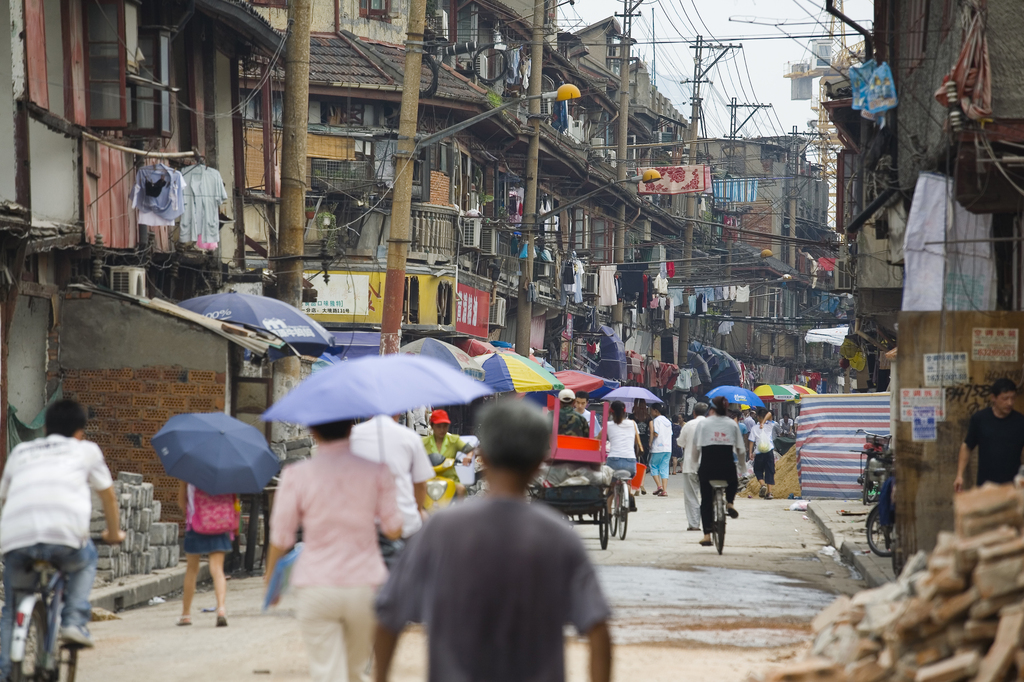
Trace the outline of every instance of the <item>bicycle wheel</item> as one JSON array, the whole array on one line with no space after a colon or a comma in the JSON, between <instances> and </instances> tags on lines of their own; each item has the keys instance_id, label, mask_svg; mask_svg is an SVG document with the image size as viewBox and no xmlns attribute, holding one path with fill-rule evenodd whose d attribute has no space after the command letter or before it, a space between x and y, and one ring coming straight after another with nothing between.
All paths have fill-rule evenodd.
<instances>
[{"instance_id":1,"label":"bicycle wheel","mask_svg":"<svg viewBox=\"0 0 1024 682\"><path fill-rule=\"evenodd\" d=\"M599 537L602 551L603 550L607 549L609 538L609 527L610 521L607 506L605 506L598 514Z\"/></svg>"},{"instance_id":2,"label":"bicycle wheel","mask_svg":"<svg viewBox=\"0 0 1024 682\"><path fill-rule=\"evenodd\" d=\"M866 524L866 532L868 545L872 552L881 557L888 557L892 556L892 549L890 537L889 537L891 530L881 525L880 520L880 508L876 505L871 511L868 516Z\"/></svg>"},{"instance_id":3,"label":"bicycle wheel","mask_svg":"<svg viewBox=\"0 0 1024 682\"><path fill-rule=\"evenodd\" d=\"M724 542L726 519L725 499L724 490L718 489L715 493L714 509L713 538L717 551L721 556L724 546Z\"/></svg>"},{"instance_id":4,"label":"bicycle wheel","mask_svg":"<svg viewBox=\"0 0 1024 682\"><path fill-rule=\"evenodd\" d=\"M77 658L79 649L76 647L62 647L59 652L58 682L74 682L76 676L77 666Z\"/></svg>"},{"instance_id":5,"label":"bicycle wheel","mask_svg":"<svg viewBox=\"0 0 1024 682\"><path fill-rule=\"evenodd\" d=\"M620 487L621 492L621 496L623 496L622 504L619 508L619 512L621 515L619 529L619 539L624 540L627 533L627 529L629 510L629 500L628 483L624 482Z\"/></svg>"},{"instance_id":6,"label":"bicycle wheel","mask_svg":"<svg viewBox=\"0 0 1024 682\"><path fill-rule=\"evenodd\" d=\"M614 537L618 533L618 528L620 501L620 487L616 485L613 489L612 493L608 496L608 511L609 509L610 536Z\"/></svg>"},{"instance_id":7,"label":"bicycle wheel","mask_svg":"<svg viewBox=\"0 0 1024 682\"><path fill-rule=\"evenodd\" d=\"M36 603L30 619L25 646L24 659L18 663L13 663L10 678L11 682L19 682L32 680L42 682L44 678L44 668L46 656L46 643L48 627L46 609L41 599Z\"/></svg>"}]
</instances>

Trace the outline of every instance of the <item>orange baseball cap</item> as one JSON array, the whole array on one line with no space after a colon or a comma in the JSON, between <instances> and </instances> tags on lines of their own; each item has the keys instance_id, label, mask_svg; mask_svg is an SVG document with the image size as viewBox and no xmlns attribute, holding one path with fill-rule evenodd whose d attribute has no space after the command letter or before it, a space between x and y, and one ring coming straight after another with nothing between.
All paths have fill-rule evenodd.
<instances>
[{"instance_id":1,"label":"orange baseball cap","mask_svg":"<svg viewBox=\"0 0 1024 682\"><path fill-rule=\"evenodd\" d=\"M433 410L430 417L430 424L451 424L450 418L445 410Z\"/></svg>"}]
</instances>

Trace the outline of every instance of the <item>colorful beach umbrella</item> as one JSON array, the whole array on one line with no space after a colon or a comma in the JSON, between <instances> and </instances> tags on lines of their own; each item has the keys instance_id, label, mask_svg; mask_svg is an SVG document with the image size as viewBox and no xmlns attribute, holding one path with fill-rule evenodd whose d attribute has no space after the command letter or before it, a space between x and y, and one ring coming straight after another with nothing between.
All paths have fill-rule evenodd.
<instances>
[{"instance_id":1,"label":"colorful beach umbrella","mask_svg":"<svg viewBox=\"0 0 1024 682\"><path fill-rule=\"evenodd\" d=\"M779 385L766 384L755 387L754 393L759 397L767 401L790 401L798 399L799 395L795 390L785 385Z\"/></svg>"},{"instance_id":2,"label":"colorful beach umbrella","mask_svg":"<svg viewBox=\"0 0 1024 682\"><path fill-rule=\"evenodd\" d=\"M816 391L805 386L799 385L791 384L784 386L796 392L800 397L808 395L819 395Z\"/></svg>"},{"instance_id":3,"label":"colorful beach umbrella","mask_svg":"<svg viewBox=\"0 0 1024 682\"><path fill-rule=\"evenodd\" d=\"M540 391L562 390L565 386L553 374L534 362L515 353L495 353L475 358L485 372L484 382L496 392L508 392L513 391L521 393Z\"/></svg>"},{"instance_id":4,"label":"colorful beach umbrella","mask_svg":"<svg viewBox=\"0 0 1024 682\"><path fill-rule=\"evenodd\" d=\"M456 346L429 337L418 340L400 347L401 353L431 357L439 360L470 377L482 381L484 380L485 372L478 362Z\"/></svg>"}]
</instances>

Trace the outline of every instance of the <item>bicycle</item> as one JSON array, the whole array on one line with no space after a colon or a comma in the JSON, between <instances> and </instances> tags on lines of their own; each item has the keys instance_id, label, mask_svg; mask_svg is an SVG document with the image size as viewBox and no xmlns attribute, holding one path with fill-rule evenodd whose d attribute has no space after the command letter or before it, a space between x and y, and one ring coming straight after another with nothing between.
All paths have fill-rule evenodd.
<instances>
[{"instance_id":1,"label":"bicycle","mask_svg":"<svg viewBox=\"0 0 1024 682\"><path fill-rule=\"evenodd\" d=\"M624 540L627 533L630 493L630 482L632 477L627 470L614 471L613 477L615 481L609 498L610 536L619 535L620 540Z\"/></svg>"},{"instance_id":2,"label":"bicycle","mask_svg":"<svg viewBox=\"0 0 1024 682\"><path fill-rule=\"evenodd\" d=\"M712 528L712 538L719 555L723 553L727 512L726 505L726 494L727 482L722 480L713 480L709 482L714 490L713 510L714 514Z\"/></svg>"},{"instance_id":3,"label":"bicycle","mask_svg":"<svg viewBox=\"0 0 1024 682\"><path fill-rule=\"evenodd\" d=\"M12 635L11 654L12 668L10 676L11 682L31 681L36 682L73 682L76 674L78 652L82 647L77 644L60 642L59 634L61 614L63 608L66 576L47 561L35 561L34 568L36 583L32 590L18 591L20 595L15 613L15 623Z\"/></svg>"}]
</instances>

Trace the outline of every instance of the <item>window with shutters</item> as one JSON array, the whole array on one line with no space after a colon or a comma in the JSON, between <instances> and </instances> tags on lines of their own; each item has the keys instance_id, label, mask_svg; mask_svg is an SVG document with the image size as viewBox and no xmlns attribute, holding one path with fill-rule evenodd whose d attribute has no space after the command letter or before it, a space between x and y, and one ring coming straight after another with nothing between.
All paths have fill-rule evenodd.
<instances>
[{"instance_id":1,"label":"window with shutters","mask_svg":"<svg viewBox=\"0 0 1024 682\"><path fill-rule=\"evenodd\" d=\"M87 110L88 124L95 127L108 128L124 127L127 123L125 31L124 10L123 0L95 0L85 3L86 78L88 85Z\"/></svg>"}]
</instances>

